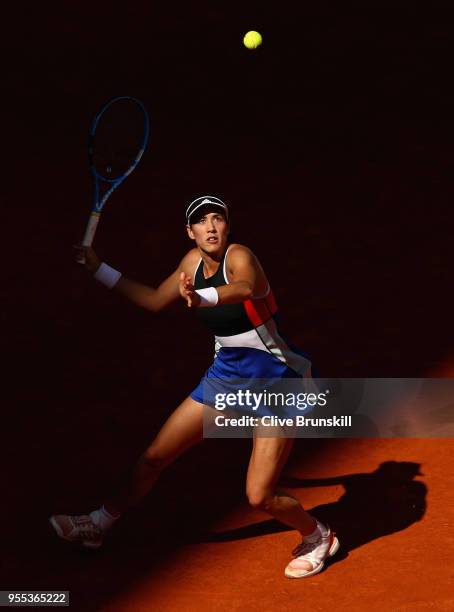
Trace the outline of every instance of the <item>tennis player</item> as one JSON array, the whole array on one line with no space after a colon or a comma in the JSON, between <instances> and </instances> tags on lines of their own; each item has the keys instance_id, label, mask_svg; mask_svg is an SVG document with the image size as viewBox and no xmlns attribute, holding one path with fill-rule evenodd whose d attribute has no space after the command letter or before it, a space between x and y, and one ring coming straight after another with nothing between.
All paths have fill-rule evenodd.
<instances>
[{"instance_id":1,"label":"tennis player","mask_svg":"<svg viewBox=\"0 0 454 612\"><path fill-rule=\"evenodd\" d=\"M60 538L94 549L102 545L104 534L111 529L122 513L140 502L151 489L162 471L180 455L203 438L204 382L233 374L242 379L260 379L310 376L310 361L290 348L279 334L275 319L277 308L269 283L257 258L246 246L228 243L230 214L228 206L216 196L200 196L186 207L186 231L196 245L183 258L174 272L155 289L129 279L99 259L92 248L78 248L77 257L85 256L86 266L97 281L118 292L139 306L157 312L181 298L214 333L216 357L200 383L169 417L118 489L100 508L81 516L53 515L50 522ZM326 559L338 550L339 542L331 530L306 512L297 500L286 493L276 491L276 484L294 441L278 435L274 437L254 436L252 451L247 472L246 489L249 504L300 532L303 541L293 551L294 558L285 568L285 575L293 579L314 575L322 570Z\"/></svg>"}]
</instances>

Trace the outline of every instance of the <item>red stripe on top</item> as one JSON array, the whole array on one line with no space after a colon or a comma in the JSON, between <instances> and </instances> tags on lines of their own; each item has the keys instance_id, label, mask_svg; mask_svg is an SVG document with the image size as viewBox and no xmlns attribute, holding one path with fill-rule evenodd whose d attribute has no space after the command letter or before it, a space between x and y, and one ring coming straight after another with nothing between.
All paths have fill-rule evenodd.
<instances>
[{"instance_id":1,"label":"red stripe on top","mask_svg":"<svg viewBox=\"0 0 454 612\"><path fill-rule=\"evenodd\" d=\"M243 302L246 313L249 319L254 326L257 327L269 320L277 311L277 305L272 291L271 290L265 298L253 299L249 299Z\"/></svg>"}]
</instances>

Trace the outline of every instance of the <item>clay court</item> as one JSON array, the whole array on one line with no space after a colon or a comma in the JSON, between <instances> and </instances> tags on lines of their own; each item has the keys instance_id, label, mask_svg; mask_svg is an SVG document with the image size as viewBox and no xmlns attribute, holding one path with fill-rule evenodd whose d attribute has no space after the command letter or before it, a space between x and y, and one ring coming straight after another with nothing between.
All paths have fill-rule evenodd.
<instances>
[{"instance_id":1,"label":"clay court","mask_svg":"<svg viewBox=\"0 0 454 612\"><path fill-rule=\"evenodd\" d=\"M65 3L47 15L31 7L26 22L18 8L8 8L2 45L9 64L3 76L6 91L4 123L5 177L1 185L5 275L2 290L5 353L4 382L1 590L68 590L72 610L184 612L247 610L389 610L396 612L454 609L452 439L305 439L297 442L280 484L337 532L342 547L321 574L304 580L287 580L282 572L297 541L296 533L248 507L243 490L250 440L207 440L183 456L165 473L146 502L123 518L99 554L87 554L62 545L48 529L47 517L55 512L82 513L99 505L116 480L153 438L166 416L195 386L212 359L212 339L181 303L158 316L141 311L95 284L73 260L72 245L81 238L92 201L86 150L87 129L94 111L108 98L126 93L144 100L151 117L150 145L138 169L112 197L96 238L98 254L127 275L155 285L167 276L188 248L183 213L185 202L203 192L219 193L231 203L234 239L251 247L261 260L276 294L286 335L310 354L322 377L454 377L452 339L452 240L454 188L454 92L450 78L454 28L443 10L304 8L276 12L248 2L240 13L204 2L192 8L156 7L133 1L122 12L98 4L89 11ZM242 34L253 27L263 33L263 47L251 53L241 45Z\"/></svg>"}]
</instances>

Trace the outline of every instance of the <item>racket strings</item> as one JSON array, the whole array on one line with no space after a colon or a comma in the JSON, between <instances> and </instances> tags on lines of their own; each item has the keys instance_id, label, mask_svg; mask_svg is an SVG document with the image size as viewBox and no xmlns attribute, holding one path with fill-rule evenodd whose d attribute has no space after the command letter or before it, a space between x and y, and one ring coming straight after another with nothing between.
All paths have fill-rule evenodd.
<instances>
[{"instance_id":1,"label":"racket strings","mask_svg":"<svg viewBox=\"0 0 454 612\"><path fill-rule=\"evenodd\" d=\"M145 117L140 107L134 102L127 100L115 103L104 112L99 119L92 140L92 162L98 174L106 179L114 179L126 173L135 162L143 146L145 127Z\"/></svg>"}]
</instances>

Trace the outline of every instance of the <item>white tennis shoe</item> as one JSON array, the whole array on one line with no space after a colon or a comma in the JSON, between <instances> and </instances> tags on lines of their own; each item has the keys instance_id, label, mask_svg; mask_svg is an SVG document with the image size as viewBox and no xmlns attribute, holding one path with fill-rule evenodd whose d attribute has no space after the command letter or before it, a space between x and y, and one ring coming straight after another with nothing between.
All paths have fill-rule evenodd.
<instances>
[{"instance_id":1,"label":"white tennis shoe","mask_svg":"<svg viewBox=\"0 0 454 612\"><path fill-rule=\"evenodd\" d=\"M54 515L49 518L50 523L59 537L67 541L80 544L84 547L90 549L96 549L100 548L103 542L103 533L99 527L95 524L90 516L86 515L77 516L61 515Z\"/></svg>"},{"instance_id":2,"label":"white tennis shoe","mask_svg":"<svg viewBox=\"0 0 454 612\"><path fill-rule=\"evenodd\" d=\"M289 578L299 578L311 576L320 572L323 568L326 559L334 555L339 550L339 542L334 532L331 531L329 527L324 528L317 520L317 529L320 536L314 541L309 542L305 539L293 552L295 558L288 565L285 570L285 576Z\"/></svg>"}]
</instances>

